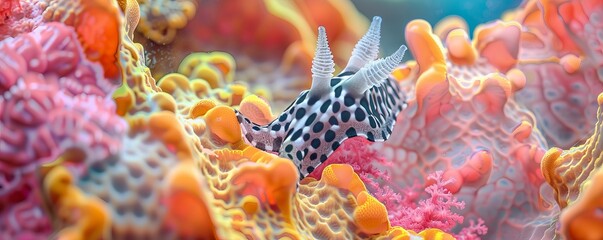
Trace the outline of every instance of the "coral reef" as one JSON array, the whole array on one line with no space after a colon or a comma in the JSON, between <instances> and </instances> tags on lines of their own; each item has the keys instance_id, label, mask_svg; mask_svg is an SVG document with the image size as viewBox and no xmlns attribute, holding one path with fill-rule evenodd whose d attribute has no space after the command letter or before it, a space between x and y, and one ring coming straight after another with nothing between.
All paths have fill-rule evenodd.
<instances>
[{"instance_id":1,"label":"coral reef","mask_svg":"<svg viewBox=\"0 0 603 240\"><path fill-rule=\"evenodd\" d=\"M437 171L444 171L443 180L455 179L445 187L467 206L458 213L471 220L482 218L489 231L487 238L513 238L519 230L528 231L528 223L545 209L540 200L539 192L544 180L540 173L539 163L544 151L543 139L533 126L535 122L531 114L514 101L513 94L525 85L525 76L515 68L520 29L518 24L510 22L497 22L478 27L472 43L462 28L450 29L443 45L426 21L417 20L409 23L406 28L406 38L416 62L408 62L393 73L406 88L414 89L415 95L410 97L408 110L403 112L399 118L390 139L386 142L373 145L387 159L391 159L393 167L385 167L391 174L393 183L400 186L410 186L417 180L422 184L428 182L428 174ZM438 31L448 31L443 26Z\"/></svg>"},{"instance_id":2,"label":"coral reef","mask_svg":"<svg viewBox=\"0 0 603 240\"><path fill-rule=\"evenodd\" d=\"M126 129L126 122L114 114L115 106L110 95L114 88L111 82L104 78L102 69L98 64L88 61L78 41L74 29L59 23L48 23L41 25L30 33L20 35L0 42L0 48L4 57L0 60L0 109L2 113L0 121L0 167L2 188L0 192L0 221L5 222L9 219L19 219L17 224L24 224L22 228L11 225L3 225L0 231L12 234L25 234L29 231L38 231L44 228L46 215L32 213L42 211L35 193L36 188L35 171L37 166L53 160L61 153L70 148L77 147L85 150L87 154L103 158L116 152L121 146L121 135ZM88 162L96 159L86 158Z\"/></svg>"},{"instance_id":3,"label":"coral reef","mask_svg":"<svg viewBox=\"0 0 603 240\"><path fill-rule=\"evenodd\" d=\"M96 62L100 62L103 66L105 77L114 79L118 78L117 52L120 39L121 20L119 10L115 1L110 0L77 1L55 0L51 0L47 2L47 6L43 13L44 20L61 22L74 28L88 59Z\"/></svg>"},{"instance_id":4,"label":"coral reef","mask_svg":"<svg viewBox=\"0 0 603 240\"><path fill-rule=\"evenodd\" d=\"M599 109L597 114L598 122L592 135L581 145L573 147L567 150L562 150L558 148L551 148L544 156L542 162L542 172L547 182L553 189L556 203L562 211L560 218L561 226L560 232L561 236L570 239L595 239L601 237L602 232L595 230L603 223L597 216L600 206L601 208L600 197L602 192L599 188L601 179L601 168L603 161L603 133L603 93L598 96Z\"/></svg>"},{"instance_id":5,"label":"coral reef","mask_svg":"<svg viewBox=\"0 0 603 240\"><path fill-rule=\"evenodd\" d=\"M459 239L597 239L603 237L601 215L603 92L602 4L597 0L571 1L528 0L496 21L479 25L470 38L468 25L461 17L447 17L434 27L422 19L408 22L404 35L414 59L401 63L407 48L403 45L389 56L378 59L382 18L374 17L370 25L350 1L257 0L253 1L133 0L6 0L0 6L0 239Z\"/></svg>"},{"instance_id":6,"label":"coral reef","mask_svg":"<svg viewBox=\"0 0 603 240\"><path fill-rule=\"evenodd\" d=\"M600 30L600 19L603 12L603 5L598 1L527 1L525 8L519 9L508 17L521 23L526 30L521 33L521 49L518 58L518 68L522 70L528 79L525 88L516 95L516 99L522 103L533 112L538 122L538 127L546 138L549 145L564 148L568 148L580 143L590 134L596 122L597 100L597 95L603 91L603 76L599 70L602 65L600 37L596 37L596 32Z\"/></svg>"}]
</instances>

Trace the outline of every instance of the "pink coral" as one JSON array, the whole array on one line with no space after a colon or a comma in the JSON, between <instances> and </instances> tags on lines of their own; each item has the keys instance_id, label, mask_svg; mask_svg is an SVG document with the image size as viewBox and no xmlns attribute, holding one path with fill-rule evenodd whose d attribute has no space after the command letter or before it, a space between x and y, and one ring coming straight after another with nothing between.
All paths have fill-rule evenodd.
<instances>
[{"instance_id":1,"label":"pink coral","mask_svg":"<svg viewBox=\"0 0 603 240\"><path fill-rule=\"evenodd\" d=\"M532 7L521 9L516 20L522 23L525 29L522 33L521 49L518 59L518 67L528 78L525 88L517 93L517 100L526 106L535 116L541 130L549 145L564 148L568 148L580 143L586 138L596 124L597 96L603 89L603 76L599 70L603 63L601 43L601 18L603 14L603 6L600 1L589 1L525 1L533 3ZM578 56L581 61L575 68L567 68L566 59L570 56ZM566 11L573 8L577 11Z\"/></svg>"},{"instance_id":2,"label":"pink coral","mask_svg":"<svg viewBox=\"0 0 603 240\"><path fill-rule=\"evenodd\" d=\"M362 137L355 137L347 140L332 154L326 162L308 176L319 179L325 167L331 164L344 163L350 165L366 185L371 194L386 206L392 226L401 226L406 229L418 232L428 228L438 228L444 231L449 232L459 224L463 223L463 217L453 212L452 208L463 209L465 204L454 197L452 193L445 187L455 179L443 180L443 172L439 171L428 176L429 183L424 191L429 195L429 199L419 200L422 194L418 183L403 189L398 189L390 179L389 171L383 171L371 164L365 164L369 162L378 163L384 166L391 166L391 162L386 159L373 148L370 147L372 143ZM483 224L483 220L479 219L477 225L472 220L470 226L461 230L458 236L467 236L460 239L476 239L478 235L486 235L487 229Z\"/></svg>"},{"instance_id":3,"label":"pink coral","mask_svg":"<svg viewBox=\"0 0 603 240\"><path fill-rule=\"evenodd\" d=\"M0 40L10 37L16 37L18 34L30 32L42 23L42 13L46 5L45 1L29 0L20 0L16 1L12 0L4 0L0 2Z\"/></svg>"},{"instance_id":4,"label":"pink coral","mask_svg":"<svg viewBox=\"0 0 603 240\"><path fill-rule=\"evenodd\" d=\"M446 188L460 200L466 202L466 208L458 210L458 214L471 219L482 218L490 229L488 238L516 238L524 231L530 231L529 222L547 209L540 201L540 187L545 183L539 168L539 161L544 153L543 138L535 127L533 115L514 100L514 93L520 90L526 78L521 72L512 68L516 60L518 35L521 28L517 23L498 22L480 27L476 30L476 37L472 42L459 31L451 32L445 43L465 46L470 56L447 52L427 22L415 19L406 26L406 36L409 48L417 60L415 64L407 63L409 79L401 83L413 86L415 95L408 98L408 108L400 114L390 140L372 145L397 167L386 168L391 172L392 181L401 186L408 186L414 182L427 183L429 174L438 171L444 171L442 175L444 180L455 178L454 182L447 184ZM474 61L470 64L449 60L453 57ZM497 52L504 52L501 59L497 58Z\"/></svg>"},{"instance_id":5,"label":"pink coral","mask_svg":"<svg viewBox=\"0 0 603 240\"><path fill-rule=\"evenodd\" d=\"M470 220L470 225L467 227L462 229L455 237L460 240L469 240L480 239L479 236L487 234L488 228L484 225L484 221L482 219L478 219L477 223L472 220Z\"/></svg>"},{"instance_id":6,"label":"pink coral","mask_svg":"<svg viewBox=\"0 0 603 240\"><path fill-rule=\"evenodd\" d=\"M393 189L388 185L390 178L389 173L381 170L372 165L366 163L373 162L377 162L383 165L387 165L390 163L375 150L370 148L371 142L362 137L354 137L344 141L342 145L326 160L325 164L319 165L316 170L311 173L308 177L319 179L325 167L331 164L337 164L341 163L350 165L358 175L370 191L378 200L386 206L390 219L392 219L399 214L401 203L405 202L407 198L398 193L401 192ZM413 195L415 191L410 191L407 196ZM392 223L394 226L398 225L393 219Z\"/></svg>"},{"instance_id":7,"label":"pink coral","mask_svg":"<svg viewBox=\"0 0 603 240\"><path fill-rule=\"evenodd\" d=\"M31 232L36 233L47 231L49 226L39 204L39 200L33 193L38 187L35 180L35 170L38 165L54 160L59 154L71 147L83 147L89 158L102 159L113 154L119 149L121 136L125 133L126 123L115 114L115 106L110 94L116 87L103 77L102 67L87 60L72 28L59 23L48 23L36 28L33 32L4 40L0 45L0 135L0 222L6 222L10 219L10 224L0 224L0 234L10 235Z\"/></svg>"},{"instance_id":8,"label":"pink coral","mask_svg":"<svg viewBox=\"0 0 603 240\"><path fill-rule=\"evenodd\" d=\"M418 205L412 204L409 206L404 206L403 210L396 220L406 229L409 229L417 232L429 228L438 228L448 232L458 223L462 223L464 219L463 217L451 211L452 208L462 209L465 207L465 203L460 201L455 197L444 187L453 181L453 179L444 180L442 179L443 171L438 171L428 176L428 180L435 182L424 189L429 194L429 198L425 199L419 201Z\"/></svg>"},{"instance_id":9,"label":"pink coral","mask_svg":"<svg viewBox=\"0 0 603 240\"><path fill-rule=\"evenodd\" d=\"M0 4L0 24L3 24L5 20L9 18L13 9L18 9L20 8L20 4L18 0L6 0L1 3Z\"/></svg>"}]
</instances>

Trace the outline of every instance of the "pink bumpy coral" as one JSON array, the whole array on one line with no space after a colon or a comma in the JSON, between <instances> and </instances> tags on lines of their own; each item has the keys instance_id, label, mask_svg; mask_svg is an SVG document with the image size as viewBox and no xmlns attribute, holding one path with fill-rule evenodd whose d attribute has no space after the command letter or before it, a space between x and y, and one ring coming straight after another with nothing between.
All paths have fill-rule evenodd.
<instances>
[{"instance_id":1,"label":"pink bumpy coral","mask_svg":"<svg viewBox=\"0 0 603 240\"><path fill-rule=\"evenodd\" d=\"M35 170L38 165L54 160L59 154L69 148L80 147L85 150L87 156L92 156L96 159L102 159L116 152L120 145L120 139L126 129L126 123L115 114L115 106L110 94L115 88L103 76L102 67L87 60L72 28L59 23L48 23L36 28L33 32L4 40L0 44L0 134L0 212L0 222L5 222L11 219L10 224L0 224L0 234L14 237L31 232L47 231L49 226L43 215L37 198L33 192L38 187L35 180Z\"/></svg>"}]
</instances>

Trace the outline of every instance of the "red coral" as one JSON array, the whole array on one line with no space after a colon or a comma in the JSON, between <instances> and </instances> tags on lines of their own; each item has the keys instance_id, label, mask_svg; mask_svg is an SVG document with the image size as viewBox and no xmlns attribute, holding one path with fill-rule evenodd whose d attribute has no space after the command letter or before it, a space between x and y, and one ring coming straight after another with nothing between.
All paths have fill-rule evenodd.
<instances>
[{"instance_id":1,"label":"red coral","mask_svg":"<svg viewBox=\"0 0 603 240\"><path fill-rule=\"evenodd\" d=\"M3 24L5 20L9 18L13 10L16 9L20 8L20 4L18 0L3 0L0 4L0 24Z\"/></svg>"}]
</instances>

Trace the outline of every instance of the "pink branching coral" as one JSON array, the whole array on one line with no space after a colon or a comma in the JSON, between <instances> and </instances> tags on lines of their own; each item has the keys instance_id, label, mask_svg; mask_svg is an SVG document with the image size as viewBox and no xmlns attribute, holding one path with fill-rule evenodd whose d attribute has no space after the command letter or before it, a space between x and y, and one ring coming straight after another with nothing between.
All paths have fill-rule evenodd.
<instances>
[{"instance_id":1,"label":"pink branching coral","mask_svg":"<svg viewBox=\"0 0 603 240\"><path fill-rule=\"evenodd\" d=\"M371 142L362 137L354 137L345 141L328 159L324 164L318 167L315 171L308 175L310 177L319 178L327 164L343 163L351 165L365 183L371 186L375 186L380 185L372 179L382 179L386 180L389 178L386 172L381 171L372 165L365 163L375 161L384 164L388 164L388 161L370 147Z\"/></svg>"},{"instance_id":2,"label":"pink branching coral","mask_svg":"<svg viewBox=\"0 0 603 240\"><path fill-rule=\"evenodd\" d=\"M465 203L460 201L447 190L445 186L453 182L453 179L443 180L443 171L437 171L428 176L428 181L433 181L434 183L426 187L425 192L430 196L426 199L420 200L417 205L410 201L410 205L403 206L397 221L406 229L418 231L428 228L438 228L448 232L458 223L463 223L464 217L452 212L452 208L461 209L465 208Z\"/></svg>"},{"instance_id":3,"label":"pink branching coral","mask_svg":"<svg viewBox=\"0 0 603 240\"><path fill-rule=\"evenodd\" d=\"M363 138L356 137L347 140L333 153L325 163L317 168L309 177L319 178L324 168L330 164L342 163L349 164L360 177L371 193L382 203L386 206L392 226L401 226L406 229L418 232L428 228L438 228L446 232L450 231L459 224L463 223L464 217L454 212L453 209L463 209L465 205L464 201L460 201L445 187L455 179L443 179L443 171L438 171L428 176L428 185L425 189L425 193L430 196L426 199L419 200L422 195L419 183L405 189L392 189L392 184L389 172L381 170L371 164L365 164L370 161L386 166L392 166L390 162L378 153L375 149L370 147L371 142ZM461 230L456 237L460 239L477 239L479 235L485 235L488 231L482 219L478 219L477 223L470 221L470 226Z\"/></svg>"},{"instance_id":4,"label":"pink branching coral","mask_svg":"<svg viewBox=\"0 0 603 240\"><path fill-rule=\"evenodd\" d=\"M477 223L472 220L470 220L470 224L469 226L462 229L455 237L460 240L467 240L480 239L479 235L483 235L487 234L488 228L484 225L484 221L481 219L477 219Z\"/></svg>"},{"instance_id":5,"label":"pink branching coral","mask_svg":"<svg viewBox=\"0 0 603 240\"><path fill-rule=\"evenodd\" d=\"M443 180L443 171L437 171L428 176L428 182L432 183L426 187L425 191L429 196L428 198L415 202L421 195L414 189L419 188L417 184L404 190L405 196L400 205L397 206L398 210L393 213L397 215L391 220L393 225L398 225L410 230L419 231L430 228L438 228L448 233L459 224L463 223L464 217L453 211L453 209L463 209L465 205L464 201L460 201L445 187L449 184L453 183L454 179ZM483 219L478 219L476 224L473 220L470 220L470 225L460 230L459 234L456 235L457 239L479 239L479 236L487 234L488 229L484 224Z\"/></svg>"}]
</instances>

